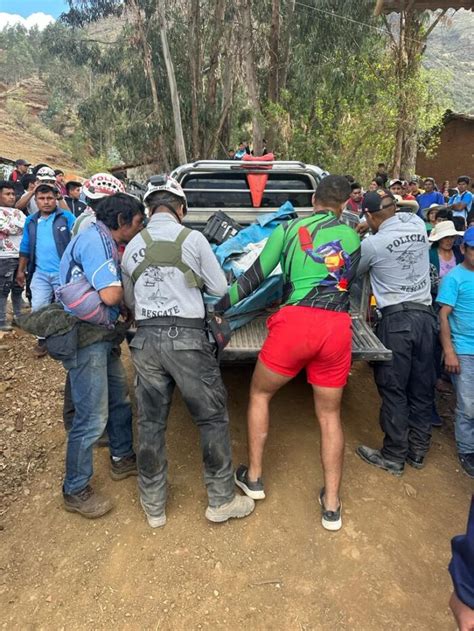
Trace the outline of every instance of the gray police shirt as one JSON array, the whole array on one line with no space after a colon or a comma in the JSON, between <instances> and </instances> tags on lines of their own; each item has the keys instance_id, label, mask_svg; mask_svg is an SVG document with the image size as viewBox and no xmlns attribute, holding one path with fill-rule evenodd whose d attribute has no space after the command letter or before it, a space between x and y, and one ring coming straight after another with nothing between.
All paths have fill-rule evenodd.
<instances>
[{"instance_id":1,"label":"gray police shirt","mask_svg":"<svg viewBox=\"0 0 474 631\"><path fill-rule=\"evenodd\" d=\"M426 229L423 220L413 213L399 212L382 223L377 233L364 239L361 244L361 258L358 269L358 274L363 274L369 271L373 293L377 302L377 307L382 308L404 302L415 302L427 305L431 304L429 261L429 250L430 246Z\"/></svg>"},{"instance_id":2,"label":"gray police shirt","mask_svg":"<svg viewBox=\"0 0 474 631\"><path fill-rule=\"evenodd\" d=\"M142 273L134 284L131 278L132 273L144 258L146 245L139 232L126 247L122 261L122 276L126 305L134 311L136 320L173 316L183 318L204 318L204 306L201 290L189 287L182 271L174 267L150 266ZM204 280L204 291L215 296L223 296L227 290L227 283L223 272L207 240L200 232L193 230L182 243L182 261ZM154 213L147 226L148 231L155 241L175 241L183 227L171 213Z\"/></svg>"}]
</instances>

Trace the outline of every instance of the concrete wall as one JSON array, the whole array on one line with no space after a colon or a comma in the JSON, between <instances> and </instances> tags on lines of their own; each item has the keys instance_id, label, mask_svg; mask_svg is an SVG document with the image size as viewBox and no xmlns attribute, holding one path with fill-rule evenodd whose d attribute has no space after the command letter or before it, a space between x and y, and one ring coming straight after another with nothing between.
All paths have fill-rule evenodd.
<instances>
[{"instance_id":1,"label":"concrete wall","mask_svg":"<svg viewBox=\"0 0 474 631\"><path fill-rule=\"evenodd\" d=\"M467 120L459 118L453 118L447 122L442 132L436 156L428 159L425 154L419 152L417 158L416 173L423 177L432 176L440 186L445 180L449 180L451 186L455 186L457 177L461 175L469 175L472 179L474 175L474 120Z\"/></svg>"}]
</instances>

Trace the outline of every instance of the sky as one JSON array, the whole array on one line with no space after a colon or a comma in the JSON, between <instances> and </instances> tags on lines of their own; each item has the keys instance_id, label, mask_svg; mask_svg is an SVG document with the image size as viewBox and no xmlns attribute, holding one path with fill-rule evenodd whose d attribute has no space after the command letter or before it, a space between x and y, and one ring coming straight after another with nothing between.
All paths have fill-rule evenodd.
<instances>
[{"instance_id":1,"label":"sky","mask_svg":"<svg viewBox=\"0 0 474 631\"><path fill-rule=\"evenodd\" d=\"M0 0L0 29L7 24L21 23L28 27L36 25L40 28L44 28L49 23L53 21L63 12L69 9L66 0Z\"/></svg>"}]
</instances>

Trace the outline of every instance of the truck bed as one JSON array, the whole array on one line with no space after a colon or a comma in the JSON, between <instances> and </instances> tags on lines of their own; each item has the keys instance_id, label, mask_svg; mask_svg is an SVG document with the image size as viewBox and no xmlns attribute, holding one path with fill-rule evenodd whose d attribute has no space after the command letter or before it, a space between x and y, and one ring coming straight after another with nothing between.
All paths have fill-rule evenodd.
<instances>
[{"instance_id":1,"label":"truck bed","mask_svg":"<svg viewBox=\"0 0 474 631\"><path fill-rule=\"evenodd\" d=\"M234 331L230 342L223 353L222 362L246 362L255 361L267 334L266 324L267 316L263 316L255 319L246 325ZM353 335L352 356L353 360L378 361L386 361L391 359L391 351L385 348L365 321L358 315L352 314Z\"/></svg>"}]
</instances>

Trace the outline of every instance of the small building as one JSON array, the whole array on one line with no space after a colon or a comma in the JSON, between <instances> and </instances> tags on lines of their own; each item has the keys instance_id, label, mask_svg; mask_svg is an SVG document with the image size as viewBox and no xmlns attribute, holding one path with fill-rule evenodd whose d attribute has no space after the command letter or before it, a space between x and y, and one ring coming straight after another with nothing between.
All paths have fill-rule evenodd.
<instances>
[{"instance_id":1,"label":"small building","mask_svg":"<svg viewBox=\"0 0 474 631\"><path fill-rule=\"evenodd\" d=\"M429 157L420 150L417 155L416 173L423 177L432 176L439 185L448 180L454 186L459 175L467 175L474 179L474 116L465 114L458 114L448 110L444 116L443 125L438 146L435 155Z\"/></svg>"}]
</instances>

